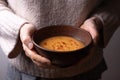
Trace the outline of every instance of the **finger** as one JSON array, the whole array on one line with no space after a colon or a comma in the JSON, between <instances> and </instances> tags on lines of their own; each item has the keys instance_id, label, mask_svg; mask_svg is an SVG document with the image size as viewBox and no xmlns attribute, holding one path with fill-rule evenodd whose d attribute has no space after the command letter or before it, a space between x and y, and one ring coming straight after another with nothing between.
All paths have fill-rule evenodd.
<instances>
[{"instance_id":1,"label":"finger","mask_svg":"<svg viewBox=\"0 0 120 80\"><path fill-rule=\"evenodd\" d=\"M34 60L32 60L34 64L36 64L38 66L42 67L42 65L40 65L40 63Z\"/></svg>"},{"instance_id":2,"label":"finger","mask_svg":"<svg viewBox=\"0 0 120 80\"><path fill-rule=\"evenodd\" d=\"M22 36L21 40L23 45L25 45L30 49L34 48L33 47L33 44L30 36Z\"/></svg>"},{"instance_id":3,"label":"finger","mask_svg":"<svg viewBox=\"0 0 120 80\"><path fill-rule=\"evenodd\" d=\"M37 60L32 60L34 64L35 64L40 67L45 67L43 68L49 67L44 64L42 64L36 61Z\"/></svg>"},{"instance_id":4,"label":"finger","mask_svg":"<svg viewBox=\"0 0 120 80\"><path fill-rule=\"evenodd\" d=\"M40 63L41 64L50 65L51 64L50 60L42 56L37 54L34 50L31 50L24 45L24 49L26 53L27 56L31 58L31 59Z\"/></svg>"},{"instance_id":5,"label":"finger","mask_svg":"<svg viewBox=\"0 0 120 80\"><path fill-rule=\"evenodd\" d=\"M20 38L23 44L24 44L30 49L34 48L33 47L31 36L36 29L33 25L29 24L25 24L20 30Z\"/></svg>"}]
</instances>

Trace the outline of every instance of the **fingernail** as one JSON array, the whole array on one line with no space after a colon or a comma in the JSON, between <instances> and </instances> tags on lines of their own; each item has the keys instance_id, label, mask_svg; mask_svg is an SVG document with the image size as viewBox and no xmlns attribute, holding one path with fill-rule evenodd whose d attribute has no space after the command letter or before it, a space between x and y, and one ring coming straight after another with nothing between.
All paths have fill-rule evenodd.
<instances>
[{"instance_id":1,"label":"fingernail","mask_svg":"<svg viewBox=\"0 0 120 80\"><path fill-rule=\"evenodd\" d=\"M29 42L28 45L27 45L29 49L32 49L33 47L33 43L31 42Z\"/></svg>"},{"instance_id":2,"label":"fingernail","mask_svg":"<svg viewBox=\"0 0 120 80\"><path fill-rule=\"evenodd\" d=\"M33 43L31 41L23 43L30 49L34 48L33 47Z\"/></svg>"}]
</instances>

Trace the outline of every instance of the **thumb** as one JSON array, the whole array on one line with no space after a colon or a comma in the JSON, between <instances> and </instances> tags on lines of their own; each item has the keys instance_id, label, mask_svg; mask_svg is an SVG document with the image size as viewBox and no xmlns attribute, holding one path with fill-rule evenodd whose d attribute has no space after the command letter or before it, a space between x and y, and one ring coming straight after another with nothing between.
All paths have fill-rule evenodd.
<instances>
[{"instance_id":1,"label":"thumb","mask_svg":"<svg viewBox=\"0 0 120 80\"><path fill-rule=\"evenodd\" d=\"M89 32L90 33L93 40L94 44L97 44L97 42L99 38L98 30L95 28L97 27L94 22L89 20L88 22L88 20L79 28L81 28Z\"/></svg>"},{"instance_id":2,"label":"thumb","mask_svg":"<svg viewBox=\"0 0 120 80\"><path fill-rule=\"evenodd\" d=\"M22 44L29 48L30 49L32 49L33 48L33 44L31 38L31 36L27 35L21 35L21 40Z\"/></svg>"},{"instance_id":3,"label":"thumb","mask_svg":"<svg viewBox=\"0 0 120 80\"><path fill-rule=\"evenodd\" d=\"M34 32L36 29L34 26L35 25L30 24L26 24L22 26L20 30L20 37L22 44L26 46L30 49L34 48L33 47L33 45L32 41L31 36Z\"/></svg>"},{"instance_id":4,"label":"thumb","mask_svg":"<svg viewBox=\"0 0 120 80\"><path fill-rule=\"evenodd\" d=\"M28 42L24 42L24 43L29 49L33 49L33 45L32 41L26 41Z\"/></svg>"}]
</instances>

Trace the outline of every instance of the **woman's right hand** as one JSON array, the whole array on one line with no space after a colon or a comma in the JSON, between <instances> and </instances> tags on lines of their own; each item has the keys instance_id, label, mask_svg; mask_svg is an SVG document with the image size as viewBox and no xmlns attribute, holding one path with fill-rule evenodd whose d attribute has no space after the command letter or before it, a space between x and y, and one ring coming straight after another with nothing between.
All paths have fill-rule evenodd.
<instances>
[{"instance_id":1,"label":"woman's right hand","mask_svg":"<svg viewBox=\"0 0 120 80\"><path fill-rule=\"evenodd\" d=\"M42 56L37 54L37 53L34 49L34 48L33 44L31 40L31 36L34 32L35 30L36 32L36 29L34 25L26 23L26 24L23 25L20 30L20 37L22 44L24 50L27 57L28 57L37 65L41 67L47 67L51 65L51 61L48 59Z\"/></svg>"}]
</instances>

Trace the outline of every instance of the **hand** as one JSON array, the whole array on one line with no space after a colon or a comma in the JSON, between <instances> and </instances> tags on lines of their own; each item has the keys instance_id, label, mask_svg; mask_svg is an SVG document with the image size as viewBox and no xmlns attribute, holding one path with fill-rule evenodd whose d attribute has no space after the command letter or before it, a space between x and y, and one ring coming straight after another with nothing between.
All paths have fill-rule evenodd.
<instances>
[{"instance_id":1,"label":"hand","mask_svg":"<svg viewBox=\"0 0 120 80\"><path fill-rule=\"evenodd\" d=\"M32 48L34 47L32 41L31 40L31 36L34 32L36 29L34 25L30 24L25 24L21 27L20 32L20 37L22 44L24 50L27 57L28 57L37 65L43 67L45 67L51 64L50 60L49 60L46 58L37 54L35 50Z\"/></svg>"},{"instance_id":2,"label":"hand","mask_svg":"<svg viewBox=\"0 0 120 80\"><path fill-rule=\"evenodd\" d=\"M91 49L90 48L90 53L95 53L97 46L99 46L98 42L99 42L100 37L98 36L100 35L99 32L102 28L103 26L102 22L100 21L101 20L96 17L91 17L93 18L88 19L84 22L80 28L84 29L90 33L92 37L93 41L93 45Z\"/></svg>"},{"instance_id":3,"label":"hand","mask_svg":"<svg viewBox=\"0 0 120 80\"><path fill-rule=\"evenodd\" d=\"M101 21L99 21L101 20L96 17L91 17L93 18L88 19L84 22L80 28L84 29L90 33L92 37L94 45L97 45L97 43L99 39L99 32L102 28L103 25Z\"/></svg>"}]
</instances>

